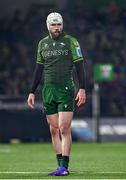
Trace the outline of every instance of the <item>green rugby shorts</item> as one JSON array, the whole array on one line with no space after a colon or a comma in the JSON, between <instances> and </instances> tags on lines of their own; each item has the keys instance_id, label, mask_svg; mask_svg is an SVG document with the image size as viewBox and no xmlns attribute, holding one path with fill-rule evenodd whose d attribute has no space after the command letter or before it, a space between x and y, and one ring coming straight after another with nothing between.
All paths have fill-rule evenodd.
<instances>
[{"instance_id":1,"label":"green rugby shorts","mask_svg":"<svg viewBox=\"0 0 126 180\"><path fill-rule=\"evenodd\" d=\"M74 95L74 87L72 86L69 87L69 86L58 87L54 86L47 85L43 87L42 91L42 95L44 110L47 116L48 115L55 114L59 112L73 112L74 110L74 104L75 100Z\"/></svg>"}]
</instances>

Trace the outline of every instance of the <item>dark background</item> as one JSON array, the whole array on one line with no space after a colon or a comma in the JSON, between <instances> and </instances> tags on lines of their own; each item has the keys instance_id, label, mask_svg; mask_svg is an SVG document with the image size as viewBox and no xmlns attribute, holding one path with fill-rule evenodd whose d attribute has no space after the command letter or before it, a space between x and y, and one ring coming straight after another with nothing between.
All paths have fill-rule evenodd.
<instances>
[{"instance_id":1,"label":"dark background","mask_svg":"<svg viewBox=\"0 0 126 180\"><path fill-rule=\"evenodd\" d=\"M11 132L19 133L19 127L23 126L27 126L25 130L32 134L33 130L36 125L35 122L38 122L36 131L40 132L41 122L37 119L45 119L44 115L41 110L41 106L36 106L36 110L33 112L26 107L26 101L29 91L36 59L36 52L38 41L47 34L46 22L46 18L49 13L56 11L62 14L64 21L64 30L77 38L81 46L85 59L86 81L87 100L86 105L75 109L75 118L92 118L92 92L94 84L93 73L93 68L96 63L110 63L114 65L114 79L110 82L106 82L100 83L100 117L125 118L126 114L126 56L126 0L117 0L113 1L107 0L68 0L56 1L32 0L23 1L9 0L0 1L0 130L0 136L3 141L4 136L9 137L8 131L12 125ZM37 102L41 103L41 85L37 91L36 103ZM38 138L34 135L37 134L35 130L33 138ZM15 134L10 137L17 137ZM28 121L28 125L24 123ZM32 126L32 129L27 129ZM20 104L18 108L17 104Z\"/></svg>"}]
</instances>

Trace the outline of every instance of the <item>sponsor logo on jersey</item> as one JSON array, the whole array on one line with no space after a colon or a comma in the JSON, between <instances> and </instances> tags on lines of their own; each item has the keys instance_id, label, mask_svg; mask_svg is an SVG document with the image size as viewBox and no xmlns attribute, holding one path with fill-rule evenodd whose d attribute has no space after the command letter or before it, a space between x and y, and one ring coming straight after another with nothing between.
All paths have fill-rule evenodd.
<instances>
[{"instance_id":1,"label":"sponsor logo on jersey","mask_svg":"<svg viewBox=\"0 0 126 180\"><path fill-rule=\"evenodd\" d=\"M59 49L55 50L52 50L42 51L42 56L45 58L53 56L67 56L68 54L68 49L62 50L57 50Z\"/></svg>"}]
</instances>

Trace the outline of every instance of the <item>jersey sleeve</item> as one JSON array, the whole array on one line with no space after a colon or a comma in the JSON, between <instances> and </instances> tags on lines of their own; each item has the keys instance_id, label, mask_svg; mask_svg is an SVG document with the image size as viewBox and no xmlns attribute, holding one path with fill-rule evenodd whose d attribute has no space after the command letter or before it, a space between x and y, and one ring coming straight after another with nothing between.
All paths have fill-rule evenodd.
<instances>
[{"instance_id":1,"label":"jersey sleeve","mask_svg":"<svg viewBox=\"0 0 126 180\"><path fill-rule=\"evenodd\" d=\"M73 62L75 62L83 60L83 57L82 52L80 46L78 42L75 38L71 38L71 48L72 58Z\"/></svg>"},{"instance_id":2,"label":"jersey sleeve","mask_svg":"<svg viewBox=\"0 0 126 180\"><path fill-rule=\"evenodd\" d=\"M38 44L37 52L37 56L36 63L39 64L43 64L44 62L44 60L42 54L42 43L41 40Z\"/></svg>"}]
</instances>

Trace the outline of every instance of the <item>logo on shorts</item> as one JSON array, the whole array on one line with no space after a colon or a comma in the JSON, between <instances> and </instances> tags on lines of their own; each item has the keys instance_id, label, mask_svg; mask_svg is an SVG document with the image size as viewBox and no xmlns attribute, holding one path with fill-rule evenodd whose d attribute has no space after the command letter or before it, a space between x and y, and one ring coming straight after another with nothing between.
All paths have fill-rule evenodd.
<instances>
[{"instance_id":1,"label":"logo on shorts","mask_svg":"<svg viewBox=\"0 0 126 180\"><path fill-rule=\"evenodd\" d=\"M66 108L69 106L66 104L63 106Z\"/></svg>"}]
</instances>

